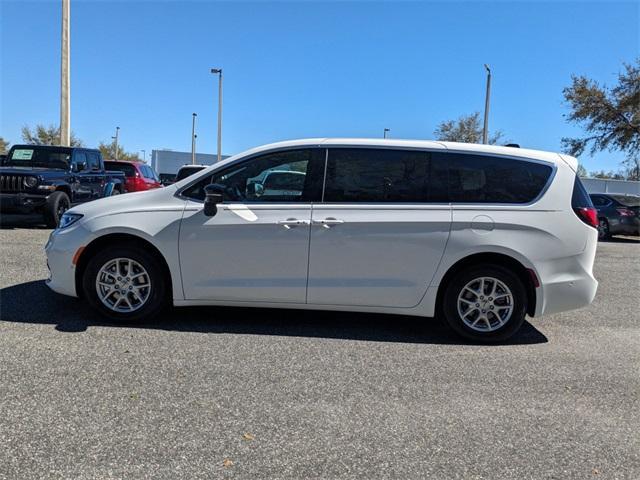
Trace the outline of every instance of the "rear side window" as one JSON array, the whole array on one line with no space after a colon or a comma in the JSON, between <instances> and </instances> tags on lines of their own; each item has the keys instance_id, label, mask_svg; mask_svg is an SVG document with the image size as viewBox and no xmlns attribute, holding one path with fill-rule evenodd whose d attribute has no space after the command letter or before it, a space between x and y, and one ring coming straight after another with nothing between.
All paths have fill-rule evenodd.
<instances>
[{"instance_id":1,"label":"rear side window","mask_svg":"<svg viewBox=\"0 0 640 480\"><path fill-rule=\"evenodd\" d=\"M572 195L572 208L576 209L589 208L594 208L592 201L581 181L579 177L576 174Z\"/></svg>"},{"instance_id":2,"label":"rear side window","mask_svg":"<svg viewBox=\"0 0 640 480\"><path fill-rule=\"evenodd\" d=\"M88 164L89 169L97 170L100 169L100 157L98 153L96 152L87 152L87 156Z\"/></svg>"},{"instance_id":3,"label":"rear side window","mask_svg":"<svg viewBox=\"0 0 640 480\"><path fill-rule=\"evenodd\" d=\"M324 193L324 202L405 203L428 201L429 167L429 153L422 151L378 149L336 148L329 150Z\"/></svg>"},{"instance_id":4,"label":"rear side window","mask_svg":"<svg viewBox=\"0 0 640 480\"><path fill-rule=\"evenodd\" d=\"M497 203L520 204L530 203L539 196L547 183L553 170L549 165L522 160L489 156L459 153L444 153L438 152L433 154L435 166L439 169L447 168L449 173L449 200L454 203Z\"/></svg>"},{"instance_id":5,"label":"rear side window","mask_svg":"<svg viewBox=\"0 0 640 480\"><path fill-rule=\"evenodd\" d=\"M131 164L119 162L105 162L105 170L118 171L125 173L125 177L134 177L136 173L135 167Z\"/></svg>"}]
</instances>

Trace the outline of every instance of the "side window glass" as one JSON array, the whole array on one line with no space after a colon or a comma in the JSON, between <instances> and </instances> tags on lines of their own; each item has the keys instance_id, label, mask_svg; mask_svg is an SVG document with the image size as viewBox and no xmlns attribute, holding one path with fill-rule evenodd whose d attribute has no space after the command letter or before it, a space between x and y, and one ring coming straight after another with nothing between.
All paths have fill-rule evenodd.
<instances>
[{"instance_id":1,"label":"side window glass","mask_svg":"<svg viewBox=\"0 0 640 480\"><path fill-rule=\"evenodd\" d=\"M260 203L273 202L307 202L318 201L321 193L324 160L323 149L305 149L270 153L262 156L256 157L208 176L183 192L185 196L198 200L204 200L204 187L209 184L218 184L222 189L225 202Z\"/></svg>"},{"instance_id":2,"label":"side window glass","mask_svg":"<svg viewBox=\"0 0 640 480\"><path fill-rule=\"evenodd\" d=\"M93 152L88 152L87 154L88 164L88 168L91 169L99 169L100 167L100 163L99 156L97 153Z\"/></svg>"},{"instance_id":3,"label":"side window glass","mask_svg":"<svg viewBox=\"0 0 640 480\"><path fill-rule=\"evenodd\" d=\"M409 203L424 202L428 200L429 166L429 153L424 151L354 148L334 148L329 150L324 198L324 202L399 203Z\"/></svg>"},{"instance_id":4,"label":"side window glass","mask_svg":"<svg viewBox=\"0 0 640 480\"><path fill-rule=\"evenodd\" d=\"M79 171L86 171L90 170L91 166L90 168L87 157L85 153L86 152L76 152L73 157L74 159L74 163L77 167L78 172Z\"/></svg>"},{"instance_id":5,"label":"side window glass","mask_svg":"<svg viewBox=\"0 0 640 480\"><path fill-rule=\"evenodd\" d=\"M546 184L552 172L552 167L544 164L522 160L470 154L450 153L438 153L434 155L439 161L447 162L449 173L449 197L451 202L474 203L513 203L518 204L531 202L539 195Z\"/></svg>"}]
</instances>

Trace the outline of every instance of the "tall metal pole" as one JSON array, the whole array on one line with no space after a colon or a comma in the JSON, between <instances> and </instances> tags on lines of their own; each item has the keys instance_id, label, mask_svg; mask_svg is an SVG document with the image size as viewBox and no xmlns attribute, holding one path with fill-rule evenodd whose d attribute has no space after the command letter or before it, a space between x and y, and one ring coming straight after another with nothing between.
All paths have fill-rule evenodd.
<instances>
[{"instance_id":1,"label":"tall metal pole","mask_svg":"<svg viewBox=\"0 0 640 480\"><path fill-rule=\"evenodd\" d=\"M222 95L223 87L222 88L223 80L223 70L221 69L212 68L211 73L219 75L218 82L218 118L217 141L217 161L220 162L222 158L222 145L222 103L223 93Z\"/></svg>"},{"instance_id":2,"label":"tall metal pole","mask_svg":"<svg viewBox=\"0 0 640 480\"><path fill-rule=\"evenodd\" d=\"M114 158L117 162L118 158L118 140L120 127L117 126L116 129L116 133L114 137L112 137L114 140Z\"/></svg>"},{"instance_id":3,"label":"tall metal pole","mask_svg":"<svg viewBox=\"0 0 640 480\"><path fill-rule=\"evenodd\" d=\"M146 150L142 149L141 151L143 154L143 161L147 162L146 161Z\"/></svg>"},{"instance_id":4,"label":"tall metal pole","mask_svg":"<svg viewBox=\"0 0 640 480\"><path fill-rule=\"evenodd\" d=\"M62 0L62 21L61 44L61 85L60 108L60 145L65 146L70 146L71 137L70 122L70 0Z\"/></svg>"},{"instance_id":5,"label":"tall metal pole","mask_svg":"<svg viewBox=\"0 0 640 480\"><path fill-rule=\"evenodd\" d=\"M483 144L488 144L488 123L490 103L491 76L491 71L488 65L484 63L484 66L487 72L486 88L485 107L484 115L483 136Z\"/></svg>"},{"instance_id":6,"label":"tall metal pole","mask_svg":"<svg viewBox=\"0 0 640 480\"><path fill-rule=\"evenodd\" d=\"M196 164L195 157L195 126L197 114L193 112L192 117L192 164L194 165Z\"/></svg>"},{"instance_id":7,"label":"tall metal pole","mask_svg":"<svg viewBox=\"0 0 640 480\"><path fill-rule=\"evenodd\" d=\"M390 129L388 128L384 128L383 134L383 138L386 139L387 137L388 132L390 132Z\"/></svg>"}]
</instances>

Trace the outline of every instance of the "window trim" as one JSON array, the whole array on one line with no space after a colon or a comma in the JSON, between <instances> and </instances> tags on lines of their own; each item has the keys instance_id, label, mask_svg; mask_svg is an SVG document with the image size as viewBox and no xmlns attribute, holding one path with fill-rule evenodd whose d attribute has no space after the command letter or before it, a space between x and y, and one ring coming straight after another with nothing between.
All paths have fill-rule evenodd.
<instances>
[{"instance_id":1,"label":"window trim","mask_svg":"<svg viewBox=\"0 0 640 480\"><path fill-rule=\"evenodd\" d=\"M552 162L528 157L443 148L429 148L397 146L320 144L284 147L258 152L228 164L221 168L212 170L207 174L213 174L226 168L235 167L258 157L279 152L312 149L325 150L324 169L320 202L281 202L265 203L255 202L251 205L328 205L332 206L343 205L351 206L358 205L369 208L406 206L414 208L425 206L448 206L452 208L475 209L490 207L498 207L519 208L528 207L538 202L547 192L554 180L559 166ZM435 153L446 153L472 155L540 164L551 168L551 172L545 184L535 198L526 203L500 202L489 202L485 203L473 202L454 202L450 201L444 202L325 202L324 200L329 152L332 148L339 149L361 149L407 151L418 151L427 153L431 155ZM206 175L201 175L177 191L174 196L181 199L203 204L204 201L185 196L183 192L199 181ZM223 201L223 205L230 205L238 202L228 203Z\"/></svg>"}]
</instances>

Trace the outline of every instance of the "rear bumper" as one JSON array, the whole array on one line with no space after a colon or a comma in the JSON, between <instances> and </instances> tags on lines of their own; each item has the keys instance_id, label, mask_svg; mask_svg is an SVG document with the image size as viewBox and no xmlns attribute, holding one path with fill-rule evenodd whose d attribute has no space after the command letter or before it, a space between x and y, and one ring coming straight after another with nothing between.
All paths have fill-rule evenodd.
<instances>
[{"instance_id":1,"label":"rear bumper","mask_svg":"<svg viewBox=\"0 0 640 480\"><path fill-rule=\"evenodd\" d=\"M593 275L593 266L595 258L597 243L597 230L590 228L584 251L576 255L569 257L550 259L541 265L537 265L537 272L540 277L541 286L537 289L536 316L551 314L582 308L592 303L598 289L598 282Z\"/></svg>"},{"instance_id":2,"label":"rear bumper","mask_svg":"<svg viewBox=\"0 0 640 480\"><path fill-rule=\"evenodd\" d=\"M41 195L37 195L22 193L0 193L0 211L3 213L14 213L23 214L30 213L44 206L48 197Z\"/></svg>"},{"instance_id":3,"label":"rear bumper","mask_svg":"<svg viewBox=\"0 0 640 480\"><path fill-rule=\"evenodd\" d=\"M616 221L611 220L609 225L609 229L610 233L614 235L618 234L635 235L640 235L640 218L636 217L622 217Z\"/></svg>"}]
</instances>

